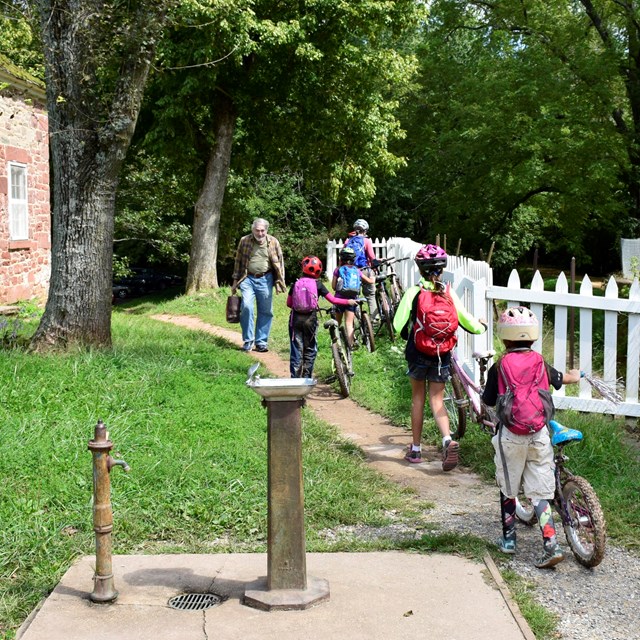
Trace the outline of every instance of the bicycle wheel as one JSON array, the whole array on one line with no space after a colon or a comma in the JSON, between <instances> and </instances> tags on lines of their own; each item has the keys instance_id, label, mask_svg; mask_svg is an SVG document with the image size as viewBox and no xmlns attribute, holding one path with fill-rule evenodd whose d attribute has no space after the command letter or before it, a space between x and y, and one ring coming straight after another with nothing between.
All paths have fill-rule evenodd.
<instances>
[{"instance_id":1,"label":"bicycle wheel","mask_svg":"<svg viewBox=\"0 0 640 640\"><path fill-rule=\"evenodd\" d=\"M381 328L385 326L392 342L395 341L395 334L393 326L393 314L388 295L385 289L381 288L377 293L380 315Z\"/></svg>"},{"instance_id":2,"label":"bicycle wheel","mask_svg":"<svg viewBox=\"0 0 640 640\"><path fill-rule=\"evenodd\" d=\"M516 498L516 518L524 524L531 527L537 520L534 508L531 502L522 494Z\"/></svg>"},{"instance_id":3,"label":"bicycle wheel","mask_svg":"<svg viewBox=\"0 0 640 640\"><path fill-rule=\"evenodd\" d=\"M331 346L336 375L339 383L341 395L345 398L349 396L350 390L350 377L348 371L345 367L345 358L342 347L338 342L332 342Z\"/></svg>"},{"instance_id":4,"label":"bicycle wheel","mask_svg":"<svg viewBox=\"0 0 640 640\"><path fill-rule=\"evenodd\" d=\"M375 352L375 343L374 332L369 313L363 308L360 315L360 329L362 337L362 340L369 352Z\"/></svg>"},{"instance_id":5,"label":"bicycle wheel","mask_svg":"<svg viewBox=\"0 0 640 640\"><path fill-rule=\"evenodd\" d=\"M453 373L450 379L445 385L444 402L449 418L451 435L453 439L461 439L464 435L466 430L468 399L461 382L457 375Z\"/></svg>"},{"instance_id":6,"label":"bicycle wheel","mask_svg":"<svg viewBox=\"0 0 640 640\"><path fill-rule=\"evenodd\" d=\"M572 476L562 485L562 494L567 505L567 510L570 521L565 522L563 517L563 525L567 541L577 561L585 567L595 567L601 562L604 556L606 543L606 524L600 503L594 490L587 480L578 476Z\"/></svg>"},{"instance_id":7,"label":"bicycle wheel","mask_svg":"<svg viewBox=\"0 0 640 640\"><path fill-rule=\"evenodd\" d=\"M402 296L402 290L400 285L396 277L391 278L390 292L390 296L394 311L395 311L400 303Z\"/></svg>"}]
</instances>

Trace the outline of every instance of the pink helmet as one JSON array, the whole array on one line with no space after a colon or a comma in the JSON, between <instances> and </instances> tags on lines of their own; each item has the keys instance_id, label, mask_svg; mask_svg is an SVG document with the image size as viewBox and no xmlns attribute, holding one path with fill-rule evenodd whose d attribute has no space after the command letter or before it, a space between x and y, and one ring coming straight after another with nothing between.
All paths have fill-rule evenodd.
<instances>
[{"instance_id":1,"label":"pink helmet","mask_svg":"<svg viewBox=\"0 0 640 640\"><path fill-rule=\"evenodd\" d=\"M421 246L414 259L421 272L424 271L434 271L443 269L447 264L447 253L440 246L432 244Z\"/></svg>"},{"instance_id":2,"label":"pink helmet","mask_svg":"<svg viewBox=\"0 0 640 640\"><path fill-rule=\"evenodd\" d=\"M503 312L499 320L497 332L500 339L510 341L534 341L538 339L539 335L539 324L536 315L526 307L521 306L509 308Z\"/></svg>"}]
</instances>

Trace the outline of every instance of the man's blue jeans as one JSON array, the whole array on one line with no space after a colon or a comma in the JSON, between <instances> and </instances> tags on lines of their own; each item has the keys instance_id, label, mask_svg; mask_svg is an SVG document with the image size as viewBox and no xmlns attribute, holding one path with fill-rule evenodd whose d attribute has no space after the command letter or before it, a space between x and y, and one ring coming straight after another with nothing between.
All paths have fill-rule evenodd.
<instances>
[{"instance_id":1,"label":"man's blue jeans","mask_svg":"<svg viewBox=\"0 0 640 640\"><path fill-rule=\"evenodd\" d=\"M239 287L242 297L240 321L245 349L250 350L254 344L260 347L267 347L273 316L273 293L274 279L272 273L268 273L259 279L249 275L241 282ZM257 310L254 328L254 304Z\"/></svg>"}]
</instances>

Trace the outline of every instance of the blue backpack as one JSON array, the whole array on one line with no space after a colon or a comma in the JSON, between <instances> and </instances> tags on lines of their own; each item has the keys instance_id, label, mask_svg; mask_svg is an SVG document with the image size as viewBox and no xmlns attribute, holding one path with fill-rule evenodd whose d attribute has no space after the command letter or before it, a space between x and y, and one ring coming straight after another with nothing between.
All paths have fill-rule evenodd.
<instances>
[{"instance_id":1,"label":"blue backpack","mask_svg":"<svg viewBox=\"0 0 640 640\"><path fill-rule=\"evenodd\" d=\"M347 264L339 267L338 272L338 276L336 286L336 292L340 293L342 297L349 298L355 298L359 295L361 287L361 277L358 268L352 265Z\"/></svg>"},{"instance_id":2,"label":"blue backpack","mask_svg":"<svg viewBox=\"0 0 640 640\"><path fill-rule=\"evenodd\" d=\"M354 250L356 255L354 262L355 266L361 268L368 266L368 260L364 248L365 237L362 235L355 235L348 238L344 245Z\"/></svg>"}]
</instances>

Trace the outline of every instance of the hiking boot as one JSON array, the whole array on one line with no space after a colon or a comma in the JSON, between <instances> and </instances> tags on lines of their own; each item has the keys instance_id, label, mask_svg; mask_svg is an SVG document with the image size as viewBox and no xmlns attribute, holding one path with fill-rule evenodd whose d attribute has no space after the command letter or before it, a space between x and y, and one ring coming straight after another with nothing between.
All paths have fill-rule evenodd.
<instances>
[{"instance_id":1,"label":"hiking boot","mask_svg":"<svg viewBox=\"0 0 640 640\"><path fill-rule=\"evenodd\" d=\"M550 568L561 562L566 558L560 546L557 544L552 547L548 548L545 547L542 555L534 565L538 568Z\"/></svg>"},{"instance_id":2,"label":"hiking boot","mask_svg":"<svg viewBox=\"0 0 640 640\"><path fill-rule=\"evenodd\" d=\"M422 458L421 451L413 451L410 445L408 450L404 457L405 460L411 463L420 463L423 461Z\"/></svg>"},{"instance_id":3,"label":"hiking boot","mask_svg":"<svg viewBox=\"0 0 640 640\"><path fill-rule=\"evenodd\" d=\"M516 538L508 539L502 536L496 540L496 544L498 548L502 553L511 555L516 553Z\"/></svg>"},{"instance_id":4,"label":"hiking boot","mask_svg":"<svg viewBox=\"0 0 640 640\"><path fill-rule=\"evenodd\" d=\"M455 468L458 463L459 445L455 440L450 440L445 446L443 451L442 462L442 467L443 471L449 471Z\"/></svg>"}]
</instances>

